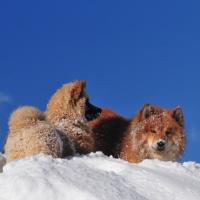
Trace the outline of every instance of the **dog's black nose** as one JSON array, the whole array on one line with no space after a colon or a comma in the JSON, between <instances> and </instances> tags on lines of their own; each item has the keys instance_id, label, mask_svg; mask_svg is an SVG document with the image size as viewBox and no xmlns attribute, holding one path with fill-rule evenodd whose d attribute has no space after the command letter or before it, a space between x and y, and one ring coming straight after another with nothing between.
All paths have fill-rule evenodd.
<instances>
[{"instance_id":1,"label":"dog's black nose","mask_svg":"<svg viewBox=\"0 0 200 200\"><path fill-rule=\"evenodd\" d=\"M165 149L165 141L161 140L162 141L158 141L157 144L157 148L160 152L161 151Z\"/></svg>"}]
</instances>

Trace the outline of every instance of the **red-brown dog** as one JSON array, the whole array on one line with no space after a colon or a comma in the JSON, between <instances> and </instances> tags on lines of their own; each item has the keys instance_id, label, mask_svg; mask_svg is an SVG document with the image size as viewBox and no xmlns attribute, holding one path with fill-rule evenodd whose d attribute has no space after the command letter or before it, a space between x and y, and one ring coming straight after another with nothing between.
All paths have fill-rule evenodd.
<instances>
[{"instance_id":1,"label":"red-brown dog","mask_svg":"<svg viewBox=\"0 0 200 200\"><path fill-rule=\"evenodd\" d=\"M130 120L126 119L111 111L107 109L102 109L101 115L96 119L90 122L93 132L96 143L96 151L101 151L107 155L111 155L114 157L119 158L135 163L140 162L145 159L156 159L168 161L174 161L178 159L182 154L184 150L185 143L184 126L184 119L183 114L181 108L178 107L174 109L164 109L157 106L153 106L149 104L145 104L142 109L138 112L134 118Z\"/></svg>"}]
</instances>

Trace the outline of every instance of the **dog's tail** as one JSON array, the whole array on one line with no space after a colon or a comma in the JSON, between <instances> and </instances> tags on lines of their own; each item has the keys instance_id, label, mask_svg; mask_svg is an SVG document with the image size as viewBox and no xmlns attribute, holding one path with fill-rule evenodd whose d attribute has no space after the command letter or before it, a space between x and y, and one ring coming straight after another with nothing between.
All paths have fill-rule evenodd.
<instances>
[{"instance_id":1,"label":"dog's tail","mask_svg":"<svg viewBox=\"0 0 200 200\"><path fill-rule=\"evenodd\" d=\"M28 128L34 125L39 121L44 121L45 119L45 115L36 108L31 106L22 106L24 107L20 107L12 113L9 122L9 129L10 133L15 132L23 128Z\"/></svg>"}]
</instances>

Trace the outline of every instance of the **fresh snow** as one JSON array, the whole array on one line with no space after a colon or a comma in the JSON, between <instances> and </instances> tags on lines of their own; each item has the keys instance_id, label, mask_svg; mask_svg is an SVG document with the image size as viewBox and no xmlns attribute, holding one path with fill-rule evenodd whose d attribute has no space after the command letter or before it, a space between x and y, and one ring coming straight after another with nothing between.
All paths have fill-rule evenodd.
<instances>
[{"instance_id":1,"label":"fresh snow","mask_svg":"<svg viewBox=\"0 0 200 200\"><path fill-rule=\"evenodd\" d=\"M61 159L55 159L49 156L40 155L23 159L18 161L12 162L4 166L3 171L0 175L0 200L200 200L200 165L192 162L187 162L182 164L174 162L163 162L156 160L146 160L139 164L131 164L122 160L104 156L101 152L93 153L86 156L76 156L71 158ZM1 154L0 167L3 160Z\"/></svg>"}]
</instances>

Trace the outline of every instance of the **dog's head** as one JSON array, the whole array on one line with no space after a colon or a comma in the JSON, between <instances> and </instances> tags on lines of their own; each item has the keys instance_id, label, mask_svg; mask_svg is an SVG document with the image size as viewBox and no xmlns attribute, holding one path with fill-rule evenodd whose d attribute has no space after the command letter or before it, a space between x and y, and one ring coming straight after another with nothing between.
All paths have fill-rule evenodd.
<instances>
[{"instance_id":1,"label":"dog's head","mask_svg":"<svg viewBox=\"0 0 200 200\"><path fill-rule=\"evenodd\" d=\"M31 126L35 125L38 121L42 121L46 119L45 118L44 114L37 109L37 108L30 106L22 106L24 107L19 107L17 110L12 113L9 122L9 128L11 132L12 133L23 128L29 128Z\"/></svg>"},{"instance_id":2,"label":"dog's head","mask_svg":"<svg viewBox=\"0 0 200 200\"><path fill-rule=\"evenodd\" d=\"M63 119L69 119L75 121L80 121L84 122L92 120L99 116L101 109L91 104L88 96L85 89L86 85L86 81L77 81L67 84L66 84L55 93L50 100L47 107L47 118L51 121L59 121Z\"/></svg>"},{"instance_id":3,"label":"dog's head","mask_svg":"<svg viewBox=\"0 0 200 200\"><path fill-rule=\"evenodd\" d=\"M182 109L179 107L169 110L165 109L157 110L157 112L152 112L152 110L144 107L142 112L145 113L144 118L139 123L135 131L136 131L135 137L138 145L143 144L147 150L148 158L154 159L174 161L178 159L182 154L184 150L185 145L184 124L184 119ZM151 106L155 111L154 106Z\"/></svg>"}]
</instances>

